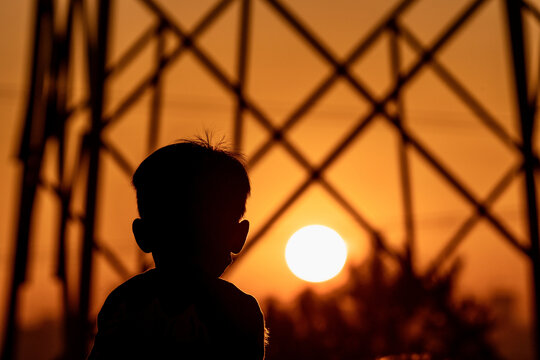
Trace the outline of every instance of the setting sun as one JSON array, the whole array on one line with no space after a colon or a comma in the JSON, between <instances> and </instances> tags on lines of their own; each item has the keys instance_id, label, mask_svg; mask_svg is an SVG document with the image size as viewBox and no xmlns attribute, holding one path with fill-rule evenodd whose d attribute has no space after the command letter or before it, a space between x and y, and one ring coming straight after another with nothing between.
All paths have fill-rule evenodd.
<instances>
[{"instance_id":1,"label":"setting sun","mask_svg":"<svg viewBox=\"0 0 540 360\"><path fill-rule=\"evenodd\" d=\"M287 264L291 271L299 278L311 282L322 282L330 279L337 275L344 266L347 256L347 248L345 242L337 232L327 227L320 225L309 225L299 230L292 235L287 244L285 252L285 256Z\"/></svg>"}]
</instances>

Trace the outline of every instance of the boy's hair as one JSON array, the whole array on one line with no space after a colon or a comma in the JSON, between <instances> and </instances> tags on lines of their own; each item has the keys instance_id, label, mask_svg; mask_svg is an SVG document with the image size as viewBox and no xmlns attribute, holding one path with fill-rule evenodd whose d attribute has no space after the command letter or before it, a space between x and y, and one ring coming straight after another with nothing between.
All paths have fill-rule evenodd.
<instances>
[{"instance_id":1,"label":"boy's hair","mask_svg":"<svg viewBox=\"0 0 540 360\"><path fill-rule=\"evenodd\" d=\"M222 140L215 146L211 145L210 140L199 138L192 140L181 140L176 143L160 148L147 157L139 166L133 176L132 182L136 190L138 210L141 218L167 218L172 215L176 221L185 220L190 224L195 225L201 221L203 217L210 220L225 219L238 221L244 215L246 200L250 193L250 182L240 154L224 149Z\"/></svg>"}]
</instances>

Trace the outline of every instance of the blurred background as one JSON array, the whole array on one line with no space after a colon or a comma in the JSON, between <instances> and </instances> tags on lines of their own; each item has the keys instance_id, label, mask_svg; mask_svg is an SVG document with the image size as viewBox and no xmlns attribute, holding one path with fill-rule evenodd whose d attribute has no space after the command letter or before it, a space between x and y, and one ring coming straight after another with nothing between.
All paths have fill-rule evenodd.
<instances>
[{"instance_id":1,"label":"blurred background","mask_svg":"<svg viewBox=\"0 0 540 360\"><path fill-rule=\"evenodd\" d=\"M368 359L401 354L417 354L416 358L477 359L539 359L533 345L540 342L537 331L540 267L538 236L539 134L534 125L540 81L540 2L512 0L382 0L378 1L268 0L179 1L159 0L21 0L0 2L0 110L1 161L0 194L0 343L3 359L83 359L93 339L96 316L109 292L130 277L154 265L136 246L130 224L137 215L135 195L129 180L134 169L152 150L182 138L211 132L215 141L225 137L232 147L245 153L252 186L246 216L252 224L246 247L223 277L257 298L265 312L270 335L267 359ZM347 244L348 255L344 270L328 281L313 284L299 279L288 269L284 255L287 240L297 230L315 223L337 230Z\"/></svg>"}]
</instances>

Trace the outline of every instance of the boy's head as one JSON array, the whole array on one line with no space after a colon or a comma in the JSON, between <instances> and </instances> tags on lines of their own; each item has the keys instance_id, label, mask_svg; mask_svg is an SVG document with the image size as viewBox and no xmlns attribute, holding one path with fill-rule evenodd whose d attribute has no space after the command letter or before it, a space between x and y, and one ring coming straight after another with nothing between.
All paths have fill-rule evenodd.
<instances>
[{"instance_id":1,"label":"boy's head","mask_svg":"<svg viewBox=\"0 0 540 360\"><path fill-rule=\"evenodd\" d=\"M242 162L237 154L213 146L207 141L198 139L192 141L185 140L156 150L141 163L133 175L133 182L137 195L137 202L140 218L133 221L133 231L138 244L143 251L152 253L157 266L170 271L193 268L212 276L219 276L231 262L231 253L238 253L244 245L250 223L246 220L241 221L245 211L245 204L250 191L249 178Z\"/></svg>"}]
</instances>

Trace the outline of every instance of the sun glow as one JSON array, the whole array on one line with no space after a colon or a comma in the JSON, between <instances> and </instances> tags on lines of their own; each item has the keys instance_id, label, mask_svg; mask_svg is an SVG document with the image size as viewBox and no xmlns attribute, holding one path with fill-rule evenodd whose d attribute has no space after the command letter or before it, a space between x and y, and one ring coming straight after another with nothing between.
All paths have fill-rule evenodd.
<instances>
[{"instance_id":1,"label":"sun glow","mask_svg":"<svg viewBox=\"0 0 540 360\"><path fill-rule=\"evenodd\" d=\"M327 227L320 225L310 225L300 229L292 235L287 244L285 252L285 258L288 266L294 275L306 281L313 282L321 282L326 281L334 277L340 272L344 265L347 257L347 247L344 241L337 232Z\"/></svg>"}]
</instances>

